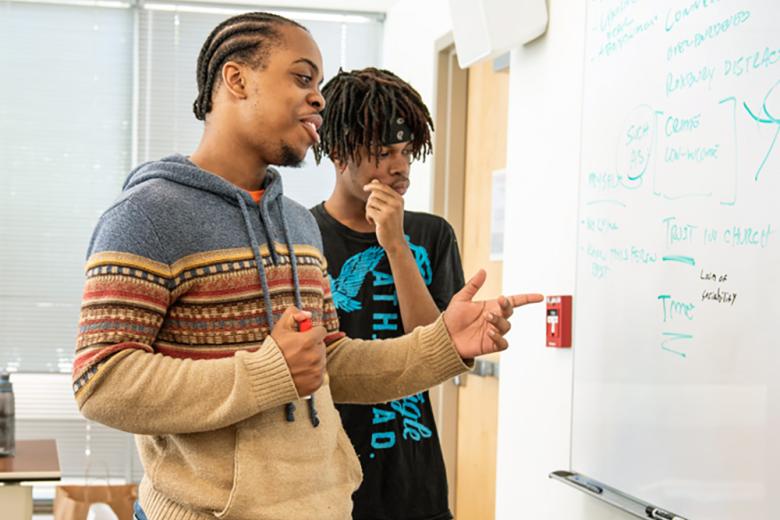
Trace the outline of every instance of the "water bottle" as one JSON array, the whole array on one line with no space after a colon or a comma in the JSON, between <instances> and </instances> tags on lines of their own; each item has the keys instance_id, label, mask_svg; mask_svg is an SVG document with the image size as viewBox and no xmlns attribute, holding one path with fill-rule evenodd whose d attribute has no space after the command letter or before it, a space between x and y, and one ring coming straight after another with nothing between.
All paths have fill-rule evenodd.
<instances>
[{"instance_id":1,"label":"water bottle","mask_svg":"<svg viewBox=\"0 0 780 520\"><path fill-rule=\"evenodd\" d=\"M0 456L13 456L15 452L15 405L13 391L9 373L0 373Z\"/></svg>"}]
</instances>

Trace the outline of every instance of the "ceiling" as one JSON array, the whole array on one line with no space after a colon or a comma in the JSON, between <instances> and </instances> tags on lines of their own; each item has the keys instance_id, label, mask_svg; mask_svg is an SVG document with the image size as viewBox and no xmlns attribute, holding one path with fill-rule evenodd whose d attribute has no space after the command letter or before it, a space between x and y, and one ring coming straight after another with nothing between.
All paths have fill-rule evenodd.
<instances>
[{"instance_id":1,"label":"ceiling","mask_svg":"<svg viewBox=\"0 0 780 520\"><path fill-rule=\"evenodd\" d=\"M244 5L251 5L260 9L283 8L304 9L338 11L361 12L372 12L385 13L399 0L271 0L267 2L260 0L186 0L187 3L192 2L205 2L213 4Z\"/></svg>"}]
</instances>

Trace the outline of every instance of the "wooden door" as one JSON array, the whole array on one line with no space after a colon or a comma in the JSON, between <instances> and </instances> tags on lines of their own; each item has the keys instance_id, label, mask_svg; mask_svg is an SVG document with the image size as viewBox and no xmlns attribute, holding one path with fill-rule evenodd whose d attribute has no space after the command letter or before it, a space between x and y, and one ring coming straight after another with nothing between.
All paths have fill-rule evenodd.
<instances>
[{"instance_id":1,"label":"wooden door","mask_svg":"<svg viewBox=\"0 0 780 520\"><path fill-rule=\"evenodd\" d=\"M477 297L492 298L501 294L503 262L490 260L492 185L493 171L505 169L508 98L508 72L495 72L492 60L475 65L464 71L458 70L453 46L444 38L438 44L436 136L436 147L434 155L434 211L448 219L455 229L461 248L465 275L467 279L483 267L487 272L487 281ZM470 374L440 386L436 391L432 392L451 491L451 506L457 520L490 520L494 519L498 412L498 381L496 377L486 377ZM479 368L498 366L499 356L493 355L481 360L488 362Z\"/></svg>"},{"instance_id":2,"label":"wooden door","mask_svg":"<svg viewBox=\"0 0 780 520\"><path fill-rule=\"evenodd\" d=\"M478 296L481 300L501 295L503 266L501 261L490 259L492 193L493 173L506 167L506 144L508 101L508 72L494 72L492 60L469 67L467 106L466 165L462 247L464 271L467 278L483 267L487 272L487 279ZM494 519L498 412L498 379L490 376L481 377L469 374L465 377L459 389L457 441L457 454L455 515L458 520L490 520ZM498 354L485 357L498 365Z\"/></svg>"}]
</instances>

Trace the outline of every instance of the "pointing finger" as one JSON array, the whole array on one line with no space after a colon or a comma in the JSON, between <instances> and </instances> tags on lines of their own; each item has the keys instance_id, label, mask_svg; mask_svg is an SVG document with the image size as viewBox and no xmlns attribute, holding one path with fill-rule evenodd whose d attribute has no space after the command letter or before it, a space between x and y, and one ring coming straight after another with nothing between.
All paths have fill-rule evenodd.
<instances>
[{"instance_id":1,"label":"pointing finger","mask_svg":"<svg viewBox=\"0 0 780 520\"><path fill-rule=\"evenodd\" d=\"M508 297L509 301L514 308L529 304L538 303L542 302L544 300L544 296L542 294L534 293L527 294L513 295Z\"/></svg>"}]
</instances>

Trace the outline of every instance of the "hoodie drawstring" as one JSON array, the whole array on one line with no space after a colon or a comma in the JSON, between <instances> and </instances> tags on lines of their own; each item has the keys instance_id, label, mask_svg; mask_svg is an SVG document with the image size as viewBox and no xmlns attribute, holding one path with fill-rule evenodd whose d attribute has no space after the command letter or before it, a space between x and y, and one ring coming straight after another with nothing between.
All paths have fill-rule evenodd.
<instances>
[{"instance_id":1,"label":"hoodie drawstring","mask_svg":"<svg viewBox=\"0 0 780 520\"><path fill-rule=\"evenodd\" d=\"M300 286L297 265L297 259L293 245L290 240L283 204L283 198L279 197L277 203L280 215L280 219L282 227L283 236L287 247L291 265L293 280L294 294L297 307L302 310L303 306L302 298L300 292ZM310 419L313 427L317 427L320 422L315 405L315 395L309 395L308 404Z\"/></svg>"},{"instance_id":2,"label":"hoodie drawstring","mask_svg":"<svg viewBox=\"0 0 780 520\"><path fill-rule=\"evenodd\" d=\"M268 236L269 251L272 261L274 265L279 265L279 259L278 254L275 247L273 247L273 240L270 226L269 222L271 220L261 201L259 211L259 216L261 224L265 229L267 238Z\"/></svg>"},{"instance_id":3,"label":"hoodie drawstring","mask_svg":"<svg viewBox=\"0 0 780 520\"><path fill-rule=\"evenodd\" d=\"M255 259L257 264L257 269L261 283L263 294L266 318L269 326L269 331L274 327L274 320L270 295L270 291L268 285L258 241L253 229L246 204L240 193L236 193L236 197L240 205ZM269 243L269 249L271 249L270 242Z\"/></svg>"},{"instance_id":4,"label":"hoodie drawstring","mask_svg":"<svg viewBox=\"0 0 780 520\"><path fill-rule=\"evenodd\" d=\"M274 320L270 292L258 241L253 228L247 206L241 194L237 192L236 197L240 207L256 262L263 293L266 318L269 326L269 331L274 327ZM283 210L281 197L278 201L281 217L282 229L290 257L296 306L300 309L303 309L297 266L297 259L289 238L287 225ZM268 246L274 264L278 265L279 261L270 231L270 227L263 216L262 206L260 212L260 221L266 231ZM310 395L308 401L310 420L314 428L320 423L314 401L314 395ZM292 423L295 419L295 404L291 402L286 404L285 411L287 421Z\"/></svg>"},{"instance_id":5,"label":"hoodie drawstring","mask_svg":"<svg viewBox=\"0 0 780 520\"><path fill-rule=\"evenodd\" d=\"M282 226L283 235L288 249L292 270L294 289L294 293L296 304L300 310L303 308L302 298L300 292L299 276L297 266L297 258L293 247L289 238L288 228L283 208L283 200L278 198L278 204L280 215L280 219Z\"/></svg>"}]
</instances>

